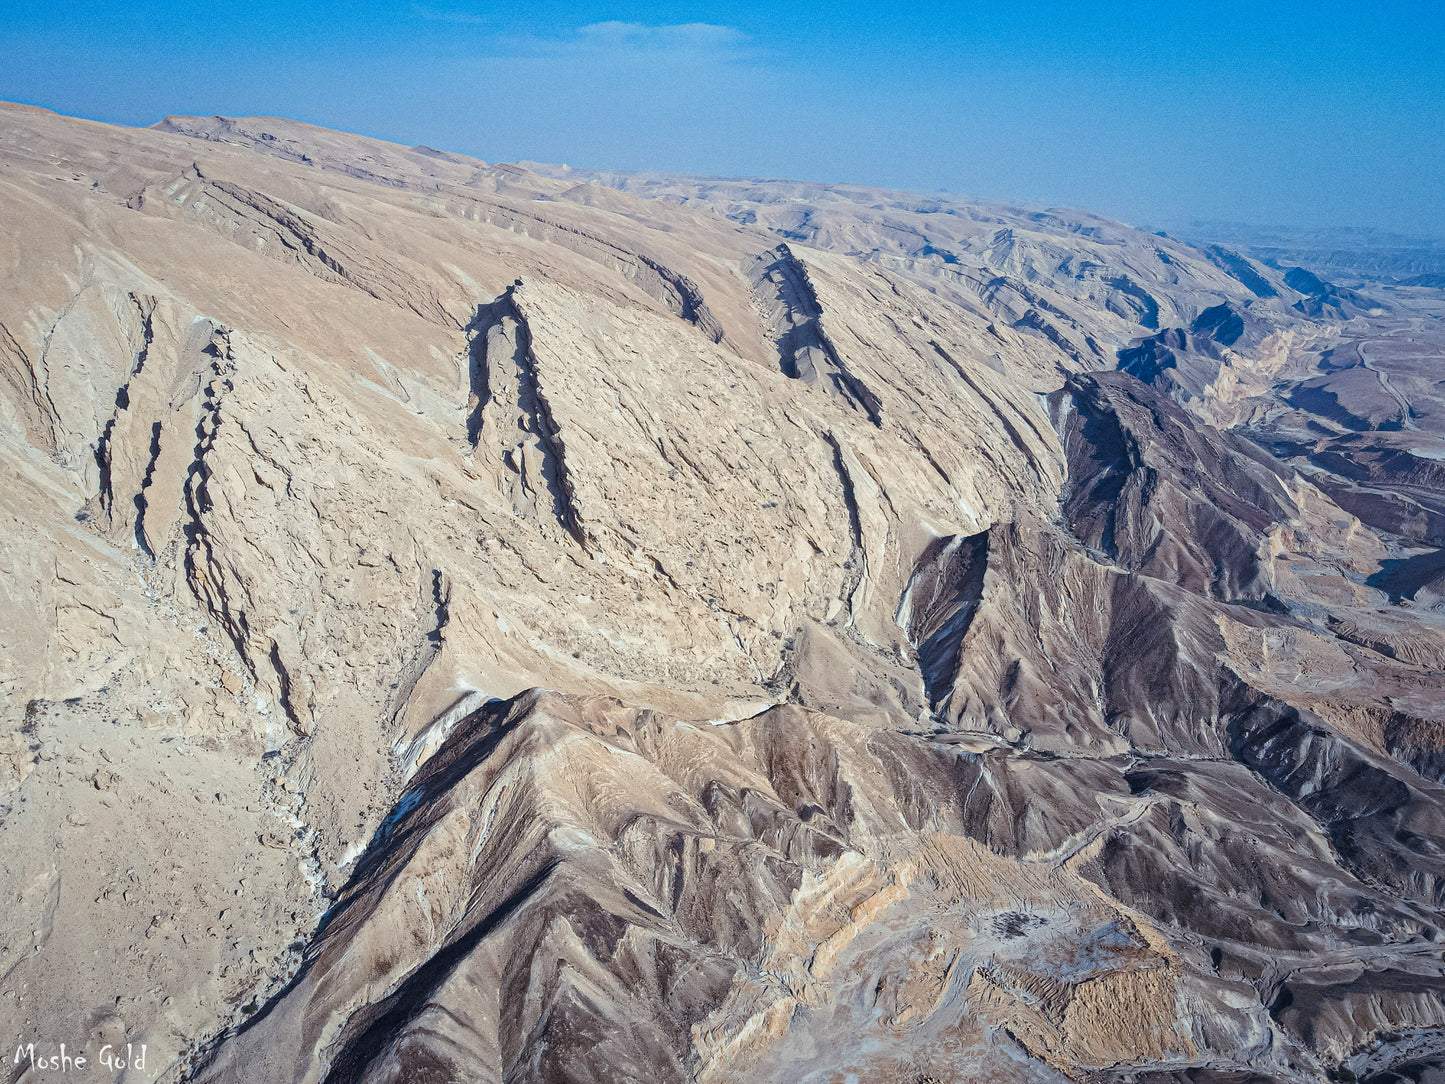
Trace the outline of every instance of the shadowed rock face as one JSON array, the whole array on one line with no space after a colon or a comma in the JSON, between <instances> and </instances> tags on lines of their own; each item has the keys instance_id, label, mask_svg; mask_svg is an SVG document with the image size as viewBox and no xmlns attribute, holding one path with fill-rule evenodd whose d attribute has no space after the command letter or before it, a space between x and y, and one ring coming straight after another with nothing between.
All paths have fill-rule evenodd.
<instances>
[{"instance_id":1,"label":"shadowed rock face","mask_svg":"<svg viewBox=\"0 0 1445 1084\"><path fill-rule=\"evenodd\" d=\"M1251 442L1200 424L1171 400L1121 373L1083 374L1070 381L1056 399L1069 467L1069 482L1062 506L1065 519L1080 541L1130 569L1172 581L1194 592L1228 600L1264 597L1268 573L1261 569L1261 545L1269 528L1299 515L1287 488L1288 472Z\"/></svg>"},{"instance_id":2,"label":"shadowed rock face","mask_svg":"<svg viewBox=\"0 0 1445 1084\"><path fill-rule=\"evenodd\" d=\"M149 131L119 129L1 106L0 438L5 561L0 564L0 1004L20 1041L141 1042L163 1081L1229 1082L1430 1079L1445 1055L1445 596L1440 294L1416 287L1365 298L1317 278L1080 215L833 186L522 169L265 119L171 118Z\"/></svg>"}]
</instances>

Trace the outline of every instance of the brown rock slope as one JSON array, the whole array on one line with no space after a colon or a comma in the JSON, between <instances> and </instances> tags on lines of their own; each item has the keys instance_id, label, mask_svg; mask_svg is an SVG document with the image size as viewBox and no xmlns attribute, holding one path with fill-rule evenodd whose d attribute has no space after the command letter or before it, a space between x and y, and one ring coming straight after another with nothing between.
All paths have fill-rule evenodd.
<instances>
[{"instance_id":1,"label":"brown rock slope","mask_svg":"<svg viewBox=\"0 0 1445 1084\"><path fill-rule=\"evenodd\" d=\"M1440 297L1422 289L1376 304L1219 250L1206 252L1092 217L776 182L539 173L267 119L175 118L138 132L0 106L0 438L4 459L0 577L0 1016L25 1043L147 1043L150 1065L124 1079L233 1081L1314 1080L1424 1073L1445 1047L1445 714L1445 625L1432 521L1441 414L1424 374Z\"/></svg>"}]
</instances>

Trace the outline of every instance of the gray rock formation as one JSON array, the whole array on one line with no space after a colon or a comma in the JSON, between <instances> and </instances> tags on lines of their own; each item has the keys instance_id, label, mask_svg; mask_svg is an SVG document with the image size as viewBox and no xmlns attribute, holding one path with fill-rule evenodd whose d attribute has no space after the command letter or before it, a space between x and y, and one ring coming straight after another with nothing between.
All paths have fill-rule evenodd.
<instances>
[{"instance_id":1,"label":"gray rock formation","mask_svg":"<svg viewBox=\"0 0 1445 1084\"><path fill-rule=\"evenodd\" d=\"M1445 295L1422 286L1381 297L1081 214L973 204L845 186L524 169L266 119L172 118L144 131L1 106L0 505L0 1018L37 1050L145 1043L148 1061L125 1081L1288 1081L1429 1079L1445 1053L1445 401L1439 379Z\"/></svg>"}]
</instances>

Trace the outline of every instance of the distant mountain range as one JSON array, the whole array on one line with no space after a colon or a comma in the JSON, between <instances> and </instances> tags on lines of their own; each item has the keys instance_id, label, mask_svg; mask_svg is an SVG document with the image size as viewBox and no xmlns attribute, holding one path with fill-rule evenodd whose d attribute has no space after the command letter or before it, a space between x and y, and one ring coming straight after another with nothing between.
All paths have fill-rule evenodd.
<instances>
[{"instance_id":1,"label":"distant mountain range","mask_svg":"<svg viewBox=\"0 0 1445 1084\"><path fill-rule=\"evenodd\" d=\"M1413 236L1371 227L1310 228L1254 225L1212 220L1192 220L1164 228L1168 234L1195 244L1224 244L1278 268L1299 265L1338 280L1360 280L1407 286L1445 287L1445 237Z\"/></svg>"}]
</instances>

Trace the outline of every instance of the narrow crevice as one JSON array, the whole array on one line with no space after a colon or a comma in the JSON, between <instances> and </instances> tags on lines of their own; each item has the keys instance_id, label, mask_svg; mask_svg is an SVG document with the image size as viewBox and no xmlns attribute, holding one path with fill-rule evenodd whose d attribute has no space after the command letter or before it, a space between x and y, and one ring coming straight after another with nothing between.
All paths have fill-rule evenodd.
<instances>
[{"instance_id":1,"label":"narrow crevice","mask_svg":"<svg viewBox=\"0 0 1445 1084\"><path fill-rule=\"evenodd\" d=\"M109 517L113 506L112 458L111 451L114 430L119 416L118 410L106 423L96 444L93 455L98 471L98 489L97 496L102 511Z\"/></svg>"},{"instance_id":2,"label":"narrow crevice","mask_svg":"<svg viewBox=\"0 0 1445 1084\"><path fill-rule=\"evenodd\" d=\"M989 553L989 531L969 536L951 536L934 539L917 561L900 602L895 620L913 646L931 710L936 714L947 709L953 693L962 644L981 603Z\"/></svg>"},{"instance_id":3,"label":"narrow crevice","mask_svg":"<svg viewBox=\"0 0 1445 1084\"><path fill-rule=\"evenodd\" d=\"M291 675L280 654L279 647L273 640L268 655L268 659L275 674L279 685L281 705L296 733L305 734L306 730L299 717L294 698L295 692Z\"/></svg>"},{"instance_id":4,"label":"narrow crevice","mask_svg":"<svg viewBox=\"0 0 1445 1084\"><path fill-rule=\"evenodd\" d=\"M204 520L212 507L208 489L211 471L207 458L222 422L221 411L225 396L234 388L229 377L234 370L227 329L214 328L212 346L206 351L213 356L212 367L213 377L205 390L202 412L195 429L196 441L182 487L184 513L181 528L185 543L183 565L188 586L201 608L220 624L255 679L257 668L250 644L250 632L244 612L237 611L217 573L220 567ZM282 703L290 716L289 699Z\"/></svg>"},{"instance_id":5,"label":"narrow crevice","mask_svg":"<svg viewBox=\"0 0 1445 1084\"><path fill-rule=\"evenodd\" d=\"M468 337L468 351L469 409L466 431L468 445L475 450L480 440L484 409L491 399L491 391L488 376L488 340L490 331L500 323L505 312L500 310L503 302L499 299L489 304L478 306L476 313L466 330Z\"/></svg>"},{"instance_id":6,"label":"narrow crevice","mask_svg":"<svg viewBox=\"0 0 1445 1084\"><path fill-rule=\"evenodd\" d=\"M432 573L433 579L432 588L435 622L433 630L427 634L427 640L433 644L440 645L444 637L444 631L450 620L450 607L452 588L450 578L441 569L434 569Z\"/></svg>"},{"instance_id":7,"label":"narrow crevice","mask_svg":"<svg viewBox=\"0 0 1445 1084\"><path fill-rule=\"evenodd\" d=\"M854 597L862 582L867 559L861 522L861 516L853 481L845 462L841 445L833 433L825 432L820 435L833 452L833 465L841 486L844 503L849 517L850 539L850 553L845 565L845 577L842 596L848 607L850 618L853 611Z\"/></svg>"},{"instance_id":8,"label":"narrow crevice","mask_svg":"<svg viewBox=\"0 0 1445 1084\"><path fill-rule=\"evenodd\" d=\"M133 497L136 514L134 526L134 537L137 544L148 556L154 558L155 554L147 543L144 528L144 519L149 507L146 493L152 482L160 454L163 425L159 420L152 424L148 464L138 492Z\"/></svg>"},{"instance_id":9,"label":"narrow crevice","mask_svg":"<svg viewBox=\"0 0 1445 1084\"><path fill-rule=\"evenodd\" d=\"M473 451L477 450L484 436L486 408L495 401L502 410L513 409L520 428L534 438L542 461L540 469L556 521L583 549L589 549L558 424L542 386L538 362L533 350L530 323L517 302L518 279L500 298L479 307L471 325L469 414L466 436ZM505 443L501 450L501 460L520 475L525 457L525 439L514 439L509 433L498 434ZM499 401L510 394L516 401L509 403Z\"/></svg>"},{"instance_id":10,"label":"narrow crevice","mask_svg":"<svg viewBox=\"0 0 1445 1084\"><path fill-rule=\"evenodd\" d=\"M155 299L147 298L145 303L132 291L127 296L135 308L140 323L141 341L135 352L131 367L126 379L116 391L113 413L103 429L94 451L94 458L99 472L98 497L102 509L108 518L112 516L115 496L112 477L114 432L122 414L130 410L130 383L144 370L154 338L153 318L155 309ZM155 457L158 452L158 435L153 432L150 461L147 470L147 481L154 468ZM138 493L136 499L138 509L143 507L143 503ZM138 524L135 535L140 538ZM142 549L149 552L142 541Z\"/></svg>"},{"instance_id":11,"label":"narrow crevice","mask_svg":"<svg viewBox=\"0 0 1445 1084\"><path fill-rule=\"evenodd\" d=\"M135 354L134 362L126 384L121 390L121 394L128 394L129 381L141 373L149 359L149 353L155 339L154 324L154 317L157 301L152 297L142 298L131 291L128 296L135 307L141 324L141 343Z\"/></svg>"},{"instance_id":12,"label":"narrow crevice","mask_svg":"<svg viewBox=\"0 0 1445 1084\"><path fill-rule=\"evenodd\" d=\"M518 349L517 360L522 378L520 405L533 421L533 430L543 447L545 458L544 471L554 498L555 515L562 525L585 550L587 545L576 504L575 491L560 436L560 428L555 419L550 404L542 391L536 358L532 350L532 338L529 323L512 304L518 323Z\"/></svg>"},{"instance_id":13,"label":"narrow crevice","mask_svg":"<svg viewBox=\"0 0 1445 1084\"><path fill-rule=\"evenodd\" d=\"M813 386L823 377L825 390L865 413L874 426L882 426L882 406L880 398L850 371L822 325L823 310L806 267L786 244L782 244L752 259L749 274L754 301L764 317L765 328L778 349L780 370L787 376Z\"/></svg>"}]
</instances>

